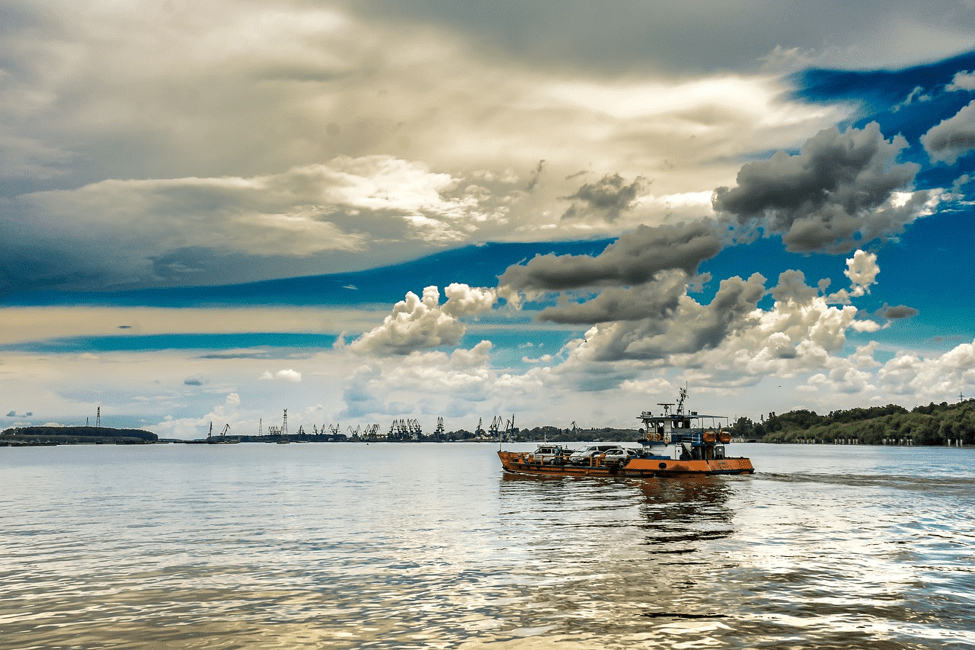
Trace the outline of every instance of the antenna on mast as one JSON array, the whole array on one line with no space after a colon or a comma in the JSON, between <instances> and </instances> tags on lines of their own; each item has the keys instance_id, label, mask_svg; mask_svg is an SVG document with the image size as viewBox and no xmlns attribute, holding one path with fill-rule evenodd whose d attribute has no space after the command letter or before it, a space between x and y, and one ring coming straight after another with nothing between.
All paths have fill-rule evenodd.
<instances>
[{"instance_id":1,"label":"antenna on mast","mask_svg":"<svg viewBox=\"0 0 975 650\"><path fill-rule=\"evenodd\" d=\"M676 414L683 414L683 406L685 401L687 397L687 389L686 385L678 390L680 391L679 401L677 405Z\"/></svg>"}]
</instances>

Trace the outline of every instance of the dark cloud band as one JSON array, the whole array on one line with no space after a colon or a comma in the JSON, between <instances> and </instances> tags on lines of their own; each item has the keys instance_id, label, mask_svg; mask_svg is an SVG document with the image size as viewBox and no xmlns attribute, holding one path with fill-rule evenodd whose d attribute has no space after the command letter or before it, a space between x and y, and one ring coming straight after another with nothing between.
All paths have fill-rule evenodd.
<instances>
[{"instance_id":1,"label":"dark cloud band","mask_svg":"<svg viewBox=\"0 0 975 650\"><path fill-rule=\"evenodd\" d=\"M796 156L779 150L770 160L750 163L741 168L734 188L720 187L715 191L712 202L715 210L732 216L742 225L759 225L769 232L781 234L789 250L803 252L831 249L846 252L855 247L854 239L880 238L892 232L898 232L918 215L917 202L907 208L891 205L890 201L895 192L910 187L919 169L916 163L897 163L897 156L908 145L901 136L886 141L875 121L862 129L850 128L842 133L836 128L826 129L807 141Z\"/></svg>"},{"instance_id":2,"label":"dark cloud band","mask_svg":"<svg viewBox=\"0 0 975 650\"><path fill-rule=\"evenodd\" d=\"M690 276L695 274L701 262L715 256L723 247L711 222L651 227L641 225L635 231L623 235L597 256L579 255L538 255L524 265L511 266L499 277L499 286L518 291L560 291L590 287L639 285L650 281L663 271L679 270Z\"/></svg>"}]
</instances>

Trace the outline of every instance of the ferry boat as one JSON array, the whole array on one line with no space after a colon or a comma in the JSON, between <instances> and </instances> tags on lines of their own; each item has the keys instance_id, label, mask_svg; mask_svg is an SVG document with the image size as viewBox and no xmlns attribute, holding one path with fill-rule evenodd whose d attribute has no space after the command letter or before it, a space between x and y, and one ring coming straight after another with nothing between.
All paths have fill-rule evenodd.
<instances>
[{"instance_id":1,"label":"ferry boat","mask_svg":"<svg viewBox=\"0 0 975 650\"><path fill-rule=\"evenodd\" d=\"M638 447L609 443L594 444L579 450L568 449L551 443L539 446L534 452L513 452L498 450L504 471L516 474L563 476L630 477L643 478L689 475L752 474L754 469L750 459L742 457L730 457L726 455L726 446L731 440L730 432L714 424L722 420L727 424L727 417L701 414L683 409L688 392L681 388L679 403L661 403L662 411L658 415L645 410L638 418L643 424Z\"/></svg>"}]
</instances>

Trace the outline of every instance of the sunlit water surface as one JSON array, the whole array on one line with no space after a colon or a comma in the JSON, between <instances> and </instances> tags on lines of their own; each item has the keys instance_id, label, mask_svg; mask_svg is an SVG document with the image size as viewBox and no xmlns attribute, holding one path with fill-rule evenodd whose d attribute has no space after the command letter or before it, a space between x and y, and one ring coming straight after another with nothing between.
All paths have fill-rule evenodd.
<instances>
[{"instance_id":1,"label":"sunlit water surface","mask_svg":"<svg viewBox=\"0 0 975 650\"><path fill-rule=\"evenodd\" d=\"M731 455L749 455L758 470L754 476L647 480L539 479L503 477L493 444L244 444L69 447L0 449L0 648L641 648L975 648L975 451L962 449L731 445Z\"/></svg>"}]
</instances>

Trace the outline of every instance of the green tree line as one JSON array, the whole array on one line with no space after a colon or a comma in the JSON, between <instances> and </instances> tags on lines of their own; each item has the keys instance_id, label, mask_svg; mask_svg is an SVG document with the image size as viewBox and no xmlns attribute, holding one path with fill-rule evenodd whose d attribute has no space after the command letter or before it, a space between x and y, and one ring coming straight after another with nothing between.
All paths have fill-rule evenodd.
<instances>
[{"instance_id":1,"label":"green tree line","mask_svg":"<svg viewBox=\"0 0 975 650\"><path fill-rule=\"evenodd\" d=\"M72 444L113 443L146 444L157 442L158 437L155 433L136 429L117 429L105 427L73 426L60 427L50 426L10 428L0 432L0 445L8 445L20 443L32 445L47 444Z\"/></svg>"},{"instance_id":2,"label":"green tree line","mask_svg":"<svg viewBox=\"0 0 975 650\"><path fill-rule=\"evenodd\" d=\"M975 444L975 400L971 399L950 404L946 402L916 407L912 410L893 405L833 411L826 415L803 409L781 414L771 413L756 423L744 417L737 420L732 427L732 434L736 437L774 443L790 443L808 441L823 443L833 443L839 440L854 441L859 444L905 444L922 445Z\"/></svg>"}]
</instances>

